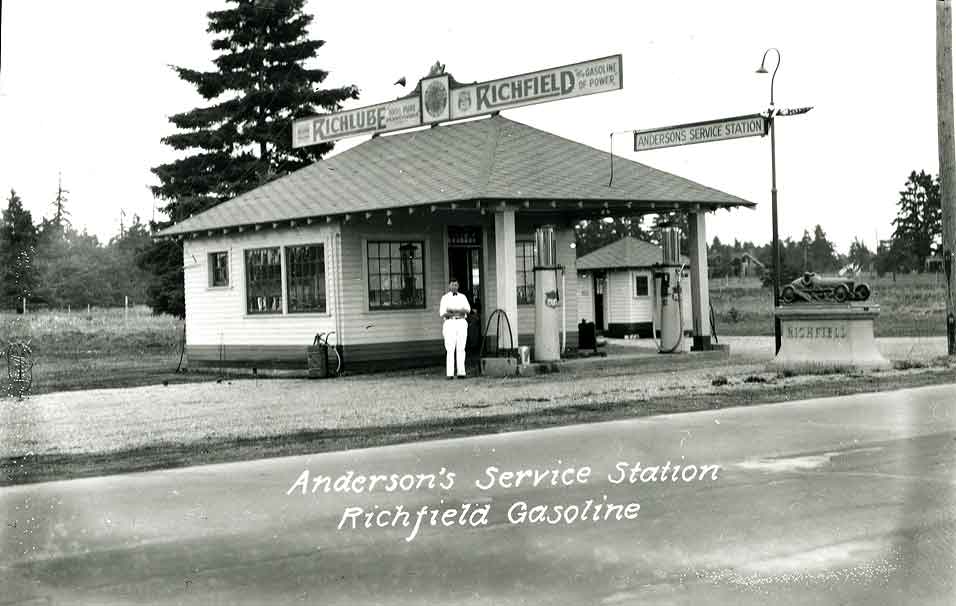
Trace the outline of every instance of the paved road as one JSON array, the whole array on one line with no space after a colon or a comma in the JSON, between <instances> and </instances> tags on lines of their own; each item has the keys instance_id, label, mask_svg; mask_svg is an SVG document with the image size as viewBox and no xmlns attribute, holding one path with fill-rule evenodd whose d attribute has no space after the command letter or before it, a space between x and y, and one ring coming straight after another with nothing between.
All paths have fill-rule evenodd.
<instances>
[{"instance_id":1,"label":"paved road","mask_svg":"<svg viewBox=\"0 0 956 606\"><path fill-rule=\"evenodd\" d=\"M907 391L724 410L356 451L43 484L0 488L0 512L6 515L0 538L0 604L770 604L956 604L956 384ZM445 488L387 492L378 483L370 494L310 492L314 475L336 477L349 471L362 475L434 473ZM489 468L538 470L576 468L564 476L572 486L529 486L527 473L518 487L482 489ZM344 512L370 511L386 524L404 519L393 512L399 504L414 517L425 506L425 522L411 541L413 527L362 528L359 515L339 529ZM521 504L569 507L558 524L520 522ZM593 520L596 503L640 504L634 519ZM716 479L672 480L675 465L720 465ZM656 480L644 470L634 482L613 483L620 462L658 468ZM432 510L455 509L451 527L428 525ZM296 483L308 469L310 485L304 496ZM566 523L586 507L588 520ZM457 524L465 503L470 505L464 525ZM587 465L591 476L571 477Z\"/></svg>"}]
</instances>

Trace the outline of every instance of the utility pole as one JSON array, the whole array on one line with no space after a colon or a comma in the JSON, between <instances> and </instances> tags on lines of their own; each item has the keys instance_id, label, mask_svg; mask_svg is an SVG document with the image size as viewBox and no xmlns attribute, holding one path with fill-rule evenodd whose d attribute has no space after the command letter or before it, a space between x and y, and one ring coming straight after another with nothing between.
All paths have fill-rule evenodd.
<instances>
[{"instance_id":1,"label":"utility pole","mask_svg":"<svg viewBox=\"0 0 956 606\"><path fill-rule=\"evenodd\" d=\"M946 327L949 356L956 355L956 286L953 279L953 255L956 250L956 150L954 144L953 68L952 55L952 11L951 0L936 0L937 71L938 149L942 215L942 246L946 284L947 306Z\"/></svg>"}]
</instances>

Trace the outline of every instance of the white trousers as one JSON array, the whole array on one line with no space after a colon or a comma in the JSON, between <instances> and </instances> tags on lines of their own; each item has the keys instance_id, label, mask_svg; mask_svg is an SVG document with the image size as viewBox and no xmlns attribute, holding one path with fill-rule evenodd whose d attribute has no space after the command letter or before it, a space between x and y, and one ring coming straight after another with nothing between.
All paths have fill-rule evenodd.
<instances>
[{"instance_id":1,"label":"white trousers","mask_svg":"<svg viewBox=\"0 0 956 606\"><path fill-rule=\"evenodd\" d=\"M457 374L461 376L465 376L465 348L467 340L468 325L466 319L449 319L444 321L442 330L446 351L446 376L451 377L455 375L455 358L457 352Z\"/></svg>"}]
</instances>

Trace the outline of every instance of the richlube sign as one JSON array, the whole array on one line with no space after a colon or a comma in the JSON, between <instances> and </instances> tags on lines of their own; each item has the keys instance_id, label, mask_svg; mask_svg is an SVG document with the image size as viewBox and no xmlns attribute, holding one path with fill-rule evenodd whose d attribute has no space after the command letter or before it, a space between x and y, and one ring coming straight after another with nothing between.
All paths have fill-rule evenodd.
<instances>
[{"instance_id":1,"label":"richlube sign","mask_svg":"<svg viewBox=\"0 0 956 606\"><path fill-rule=\"evenodd\" d=\"M417 93L394 101L352 110L313 116L295 121L293 125L293 147L301 147L359 135L381 133L451 120L476 116L528 105L622 89L622 55L608 57L481 83L461 85L446 73L433 74L419 81Z\"/></svg>"},{"instance_id":2,"label":"richlube sign","mask_svg":"<svg viewBox=\"0 0 956 606\"><path fill-rule=\"evenodd\" d=\"M752 115L637 131L634 132L634 150L638 151L708 142L752 136L764 136L767 131L767 121L765 117L759 114Z\"/></svg>"},{"instance_id":3,"label":"richlube sign","mask_svg":"<svg viewBox=\"0 0 956 606\"><path fill-rule=\"evenodd\" d=\"M421 125L420 103L417 96L352 110L315 116L295 121L293 127L293 147L302 147L368 133L376 133L387 132Z\"/></svg>"}]
</instances>

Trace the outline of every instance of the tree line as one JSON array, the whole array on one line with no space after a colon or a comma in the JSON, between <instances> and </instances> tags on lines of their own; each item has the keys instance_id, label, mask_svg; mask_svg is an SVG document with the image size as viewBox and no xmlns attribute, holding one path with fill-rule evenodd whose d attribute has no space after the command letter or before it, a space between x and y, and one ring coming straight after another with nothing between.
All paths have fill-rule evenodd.
<instances>
[{"instance_id":1,"label":"tree line","mask_svg":"<svg viewBox=\"0 0 956 606\"><path fill-rule=\"evenodd\" d=\"M15 190L11 190L0 220L0 309L26 309L44 307L62 309L90 306L122 306L127 296L132 303L145 304L147 289L151 276L139 263L140 254L151 245L150 228L135 215L128 227L121 227L121 232L104 244L96 236L74 228L68 218L66 191L60 186L54 199L52 216L35 223L31 213Z\"/></svg>"},{"instance_id":2,"label":"tree line","mask_svg":"<svg viewBox=\"0 0 956 606\"><path fill-rule=\"evenodd\" d=\"M144 224L137 218L106 244L70 225L62 186L52 205L52 217L36 223L12 190L0 226L0 307L13 308L25 299L54 307L121 304L127 294L136 302L145 300L156 313L185 314L182 247L177 241L152 241L150 234L321 159L333 149L331 143L292 149L289 126L295 118L342 109L343 101L358 99L359 91L354 85L319 88L330 72L313 65L325 41L310 38L308 31L314 18L303 10L305 0L225 0L227 8L207 13L214 67L207 72L173 65L176 76L193 86L207 104L169 117L176 131L160 140L178 152L179 159L151 168L159 183L150 187L169 220ZM797 241L788 238L781 242L781 272L789 280L806 270L830 273L850 263L879 273L925 271L926 260L938 251L941 227L938 178L913 171L900 195L893 236L874 252L857 239L846 254L838 254L820 224ZM647 226L642 217L606 216L576 225L579 256L627 235L657 241L661 226L674 223L682 232L682 249L686 251L686 217L673 213L654 217ZM713 277L737 273L745 252L768 268L772 266L770 244L757 246L750 242L723 243L715 237L707 252Z\"/></svg>"},{"instance_id":3,"label":"tree line","mask_svg":"<svg viewBox=\"0 0 956 606\"><path fill-rule=\"evenodd\" d=\"M857 237L845 252L839 252L819 223L811 230L805 230L799 240L784 238L780 242L781 282L788 282L808 271L820 273L834 273L842 270L870 272L880 275L917 272L922 273L939 267L932 262L941 254L942 218L939 177L912 170L897 201L897 214L892 223L894 230L889 239L881 241L875 252ZM575 226L578 257L625 237L635 237L659 244L660 228L665 225L676 225L681 232L681 249L686 252L686 217L675 213L654 216L648 225L641 216L609 216L581 222ZM711 278L736 277L751 272L769 284L774 260L770 242L758 245L750 241L725 243L715 236L708 246L708 262Z\"/></svg>"}]
</instances>

